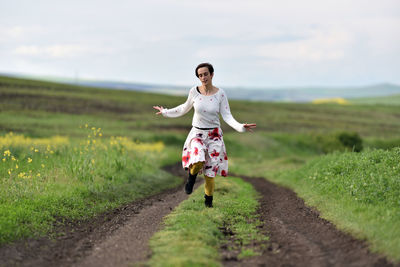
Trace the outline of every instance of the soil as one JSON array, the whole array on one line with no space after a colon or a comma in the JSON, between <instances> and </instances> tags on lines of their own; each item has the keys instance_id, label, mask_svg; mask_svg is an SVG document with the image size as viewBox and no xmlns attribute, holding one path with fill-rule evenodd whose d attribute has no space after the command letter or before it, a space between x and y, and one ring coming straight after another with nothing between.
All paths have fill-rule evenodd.
<instances>
[{"instance_id":1,"label":"soil","mask_svg":"<svg viewBox=\"0 0 400 267\"><path fill-rule=\"evenodd\" d=\"M265 244L260 256L251 257L240 261L228 253L223 262L224 266L361 266L400 266L400 264L394 264L390 262L383 256L369 251L367 243L356 239L349 235L338 230L333 224L319 216L319 212L312 208L306 206L303 200L296 196L294 192L289 189L274 184L262 178L257 178L241 177L246 181L252 184L262 197L259 199L260 205L258 212L263 223L262 228L271 239ZM254 249L259 251L260 244L254 244L259 246ZM229 250L227 248L222 251Z\"/></svg>"},{"instance_id":2,"label":"soil","mask_svg":"<svg viewBox=\"0 0 400 267\"><path fill-rule=\"evenodd\" d=\"M58 227L47 237L23 240L12 244L0 247L0 266L124 266L145 261L150 255L148 241L153 234L159 230L163 217L169 213L181 202L187 198L182 185L174 188L144 199L139 200L108 212L102 214L92 219L84 221L65 222L64 226ZM165 167L166 170L182 177L187 177L180 165ZM197 182L196 187L201 184Z\"/></svg>"},{"instance_id":3,"label":"soil","mask_svg":"<svg viewBox=\"0 0 400 267\"><path fill-rule=\"evenodd\" d=\"M163 217L187 197L181 184L180 186L129 204L86 221L67 222L64 226L56 228L51 236L38 239L23 240L9 245L0 247L0 266L130 266L134 264L139 265L148 259L151 255L148 245L148 241L153 234L160 229ZM320 218L317 211L306 206L303 201L290 190L273 184L262 178L254 178L242 177L251 184L261 193L259 212L263 224L260 229L270 236L270 240L264 244L252 244L257 251L261 251L261 255L238 261L237 254L227 245L221 248L222 262L225 266L395 266L380 255L369 252L368 246L365 242L354 239L349 235L337 230L330 222ZM180 165L176 164L165 169L170 172L181 177L186 176ZM234 241L235 235L226 226L221 226L221 231Z\"/></svg>"}]
</instances>

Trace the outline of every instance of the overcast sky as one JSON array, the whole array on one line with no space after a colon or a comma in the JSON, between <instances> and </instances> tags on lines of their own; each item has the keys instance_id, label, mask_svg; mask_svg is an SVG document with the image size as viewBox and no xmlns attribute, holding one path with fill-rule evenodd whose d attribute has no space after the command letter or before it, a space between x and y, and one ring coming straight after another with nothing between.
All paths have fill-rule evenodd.
<instances>
[{"instance_id":1,"label":"overcast sky","mask_svg":"<svg viewBox=\"0 0 400 267\"><path fill-rule=\"evenodd\" d=\"M0 72L11 72L40 75L151 83L185 85L190 86L198 83L193 70L200 62L211 62L215 68L214 85L219 86L270 87L321 85L330 86L365 85L384 82L400 84L400 0L283 0L277 1L263 0L178 0L102 1L76 0L62 1L0 0Z\"/></svg>"}]
</instances>

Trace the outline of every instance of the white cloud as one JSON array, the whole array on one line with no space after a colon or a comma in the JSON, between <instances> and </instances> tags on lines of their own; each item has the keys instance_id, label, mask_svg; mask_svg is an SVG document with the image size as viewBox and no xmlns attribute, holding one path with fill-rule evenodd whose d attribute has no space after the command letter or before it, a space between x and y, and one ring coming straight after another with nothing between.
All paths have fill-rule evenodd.
<instances>
[{"instance_id":1,"label":"white cloud","mask_svg":"<svg viewBox=\"0 0 400 267\"><path fill-rule=\"evenodd\" d=\"M289 60L310 61L312 62L321 61L340 60L344 57L348 49L352 43L352 38L350 33L343 31L333 31L329 32L319 31L313 31L310 38L286 42L262 44L257 46L255 52L255 56L260 56L268 59L281 60Z\"/></svg>"},{"instance_id":2,"label":"white cloud","mask_svg":"<svg viewBox=\"0 0 400 267\"><path fill-rule=\"evenodd\" d=\"M287 0L278 1L264 0L206 0L202 1L188 0L121 0L114 2L103 0L80 1L76 0L58 2L42 0L40 6L29 0L4 1L0 21L0 71L33 71L40 67L41 72L52 74L56 70L71 73L74 68L85 74L109 79L120 78L136 81L166 83L182 83L185 79L192 81L192 67L201 61L211 61L218 69L218 77L241 86L286 83L281 77L290 77L290 81L311 84L319 77L319 81L367 83L372 76L377 80L400 83L400 48L400 0L371 0L366 5L364 0L305 0L301 1ZM345 71L347 80L339 80ZM246 66L239 71L235 66ZM356 70L360 75L354 76Z\"/></svg>"},{"instance_id":3,"label":"white cloud","mask_svg":"<svg viewBox=\"0 0 400 267\"><path fill-rule=\"evenodd\" d=\"M36 36L41 34L45 31L44 30L41 26L35 25L37 26L26 26L17 25L9 27L5 26L0 26L0 42L3 43L11 43L17 41L22 41L22 40L31 38L36 35Z\"/></svg>"},{"instance_id":4,"label":"white cloud","mask_svg":"<svg viewBox=\"0 0 400 267\"><path fill-rule=\"evenodd\" d=\"M15 55L24 56L40 57L55 58L68 58L79 57L85 55L103 54L111 53L114 49L110 48L91 47L73 44L65 44L61 45L52 45L46 46L28 45L24 45L16 47L13 52Z\"/></svg>"},{"instance_id":5,"label":"white cloud","mask_svg":"<svg viewBox=\"0 0 400 267\"><path fill-rule=\"evenodd\" d=\"M324 61L339 60L343 58L349 50L354 41L351 33L341 30L319 30L304 30L304 32L298 34L298 38L289 37L293 35L282 32L278 34L276 30L273 35L266 39L257 40L250 44L247 42L237 42L227 38L223 44L211 45L198 49L195 53L195 57L202 58L207 57L217 59L242 59L248 57L271 60L275 62L280 61L320 62Z\"/></svg>"},{"instance_id":6,"label":"white cloud","mask_svg":"<svg viewBox=\"0 0 400 267\"><path fill-rule=\"evenodd\" d=\"M84 47L77 45L73 45L69 44L67 45L53 45L47 46L25 45L19 46L14 50L14 54L22 56L32 56L36 57L41 56L53 58L63 58L76 57L90 50L86 47Z\"/></svg>"}]
</instances>

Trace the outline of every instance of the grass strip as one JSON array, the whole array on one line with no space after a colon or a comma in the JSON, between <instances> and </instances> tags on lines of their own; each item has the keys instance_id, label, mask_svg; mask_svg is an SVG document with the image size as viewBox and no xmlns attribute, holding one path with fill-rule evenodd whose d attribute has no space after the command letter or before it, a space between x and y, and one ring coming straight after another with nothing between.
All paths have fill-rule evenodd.
<instances>
[{"instance_id":1,"label":"grass strip","mask_svg":"<svg viewBox=\"0 0 400 267\"><path fill-rule=\"evenodd\" d=\"M372 250L386 255L394 261L400 261L400 169L399 165L400 159L400 148L395 148L391 150L369 150L359 153L337 153L314 159L298 170L287 172L283 172L279 175L269 177L269 179L291 188L311 206L317 207L323 217L332 222L341 229L352 234L360 239L366 239Z\"/></svg>"},{"instance_id":2,"label":"grass strip","mask_svg":"<svg viewBox=\"0 0 400 267\"><path fill-rule=\"evenodd\" d=\"M214 196L214 208L204 208L204 192L202 187L198 188L188 199L180 204L171 214L167 216L164 222L164 229L156 233L152 238L150 242L150 246L154 254L148 263L151 266L220 266L220 258L219 249L225 243L229 242L230 248L240 251L239 257L251 256L258 253L248 246L251 242L267 240L268 239L257 230L258 221L256 213L258 194L251 185L238 178L230 178L226 179L222 178L217 178L216 183L216 188ZM224 237L223 231L234 232L234 245Z\"/></svg>"}]
</instances>

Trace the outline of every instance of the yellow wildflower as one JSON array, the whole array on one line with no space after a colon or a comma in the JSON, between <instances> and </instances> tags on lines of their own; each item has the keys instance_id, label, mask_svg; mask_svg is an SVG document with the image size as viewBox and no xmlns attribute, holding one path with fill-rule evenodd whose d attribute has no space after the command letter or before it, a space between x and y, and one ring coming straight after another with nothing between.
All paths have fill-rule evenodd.
<instances>
[{"instance_id":1,"label":"yellow wildflower","mask_svg":"<svg viewBox=\"0 0 400 267\"><path fill-rule=\"evenodd\" d=\"M100 138L102 135L101 131L99 134Z\"/></svg>"},{"instance_id":2,"label":"yellow wildflower","mask_svg":"<svg viewBox=\"0 0 400 267\"><path fill-rule=\"evenodd\" d=\"M95 162L95 160L93 159L91 161L93 165Z\"/></svg>"},{"instance_id":3,"label":"yellow wildflower","mask_svg":"<svg viewBox=\"0 0 400 267\"><path fill-rule=\"evenodd\" d=\"M8 172L9 175L11 175L12 169L9 169Z\"/></svg>"},{"instance_id":4,"label":"yellow wildflower","mask_svg":"<svg viewBox=\"0 0 400 267\"><path fill-rule=\"evenodd\" d=\"M19 167L17 163L15 167L17 170Z\"/></svg>"},{"instance_id":5,"label":"yellow wildflower","mask_svg":"<svg viewBox=\"0 0 400 267\"><path fill-rule=\"evenodd\" d=\"M44 168L46 166L43 164L41 164L41 167Z\"/></svg>"},{"instance_id":6,"label":"yellow wildflower","mask_svg":"<svg viewBox=\"0 0 400 267\"><path fill-rule=\"evenodd\" d=\"M3 158L2 161L5 162L6 160L6 158Z\"/></svg>"},{"instance_id":7,"label":"yellow wildflower","mask_svg":"<svg viewBox=\"0 0 400 267\"><path fill-rule=\"evenodd\" d=\"M94 127L90 128L93 130L96 130L96 128Z\"/></svg>"},{"instance_id":8,"label":"yellow wildflower","mask_svg":"<svg viewBox=\"0 0 400 267\"><path fill-rule=\"evenodd\" d=\"M32 161L32 159L28 157L28 163L31 163Z\"/></svg>"},{"instance_id":9,"label":"yellow wildflower","mask_svg":"<svg viewBox=\"0 0 400 267\"><path fill-rule=\"evenodd\" d=\"M24 178L25 176L25 172L22 172L18 174L19 179L20 178Z\"/></svg>"},{"instance_id":10,"label":"yellow wildflower","mask_svg":"<svg viewBox=\"0 0 400 267\"><path fill-rule=\"evenodd\" d=\"M11 154L10 150L6 150L5 152L4 150L4 156L10 156Z\"/></svg>"},{"instance_id":11,"label":"yellow wildflower","mask_svg":"<svg viewBox=\"0 0 400 267\"><path fill-rule=\"evenodd\" d=\"M37 177L40 177L42 175L39 173L38 172Z\"/></svg>"},{"instance_id":12,"label":"yellow wildflower","mask_svg":"<svg viewBox=\"0 0 400 267\"><path fill-rule=\"evenodd\" d=\"M86 128L88 128L88 124L86 122L85 127Z\"/></svg>"},{"instance_id":13,"label":"yellow wildflower","mask_svg":"<svg viewBox=\"0 0 400 267\"><path fill-rule=\"evenodd\" d=\"M347 100L342 98L323 98L321 99L315 99L311 102L314 104L325 104L334 103L342 105L348 105L351 103Z\"/></svg>"},{"instance_id":14,"label":"yellow wildflower","mask_svg":"<svg viewBox=\"0 0 400 267\"><path fill-rule=\"evenodd\" d=\"M16 161L16 158L13 156L11 156L12 161Z\"/></svg>"},{"instance_id":15,"label":"yellow wildflower","mask_svg":"<svg viewBox=\"0 0 400 267\"><path fill-rule=\"evenodd\" d=\"M37 149L33 150L36 152L39 152L39 150Z\"/></svg>"}]
</instances>

